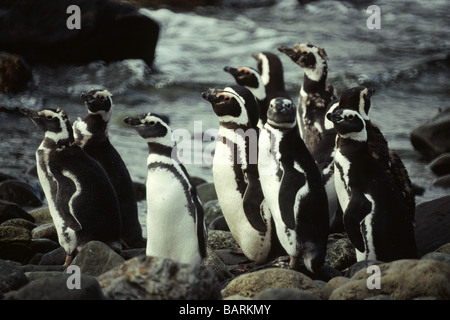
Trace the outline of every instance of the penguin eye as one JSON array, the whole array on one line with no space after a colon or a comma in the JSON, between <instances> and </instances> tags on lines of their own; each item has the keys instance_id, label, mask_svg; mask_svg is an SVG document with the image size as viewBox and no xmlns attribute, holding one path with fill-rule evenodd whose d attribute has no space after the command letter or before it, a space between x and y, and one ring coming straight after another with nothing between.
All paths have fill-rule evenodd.
<instances>
[{"instance_id":1,"label":"penguin eye","mask_svg":"<svg viewBox=\"0 0 450 320\"><path fill-rule=\"evenodd\" d=\"M46 119L48 120L52 120L53 118L54 117L50 115L46 115Z\"/></svg>"},{"instance_id":2,"label":"penguin eye","mask_svg":"<svg viewBox=\"0 0 450 320\"><path fill-rule=\"evenodd\" d=\"M248 70L244 70L244 74L246 75L250 75L250 71Z\"/></svg>"},{"instance_id":3,"label":"penguin eye","mask_svg":"<svg viewBox=\"0 0 450 320\"><path fill-rule=\"evenodd\" d=\"M151 121L147 123L151 126L155 126L156 122L155 121Z\"/></svg>"},{"instance_id":4,"label":"penguin eye","mask_svg":"<svg viewBox=\"0 0 450 320\"><path fill-rule=\"evenodd\" d=\"M224 101L229 102L231 99L229 96L224 96Z\"/></svg>"},{"instance_id":5,"label":"penguin eye","mask_svg":"<svg viewBox=\"0 0 450 320\"><path fill-rule=\"evenodd\" d=\"M304 55L307 55L309 53L306 51L302 51L303 56Z\"/></svg>"},{"instance_id":6,"label":"penguin eye","mask_svg":"<svg viewBox=\"0 0 450 320\"><path fill-rule=\"evenodd\" d=\"M351 114L347 116L348 121L349 120L353 120L354 119L354 115Z\"/></svg>"}]
</instances>

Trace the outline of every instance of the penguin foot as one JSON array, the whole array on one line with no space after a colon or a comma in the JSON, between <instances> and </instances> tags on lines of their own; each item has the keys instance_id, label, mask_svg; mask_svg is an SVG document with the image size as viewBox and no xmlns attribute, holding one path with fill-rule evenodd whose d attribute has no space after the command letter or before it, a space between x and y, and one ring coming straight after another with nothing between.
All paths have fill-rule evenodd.
<instances>
[{"instance_id":1,"label":"penguin foot","mask_svg":"<svg viewBox=\"0 0 450 320\"><path fill-rule=\"evenodd\" d=\"M73 255L66 255L66 258L64 263L63 266L69 266L73 259Z\"/></svg>"}]
</instances>

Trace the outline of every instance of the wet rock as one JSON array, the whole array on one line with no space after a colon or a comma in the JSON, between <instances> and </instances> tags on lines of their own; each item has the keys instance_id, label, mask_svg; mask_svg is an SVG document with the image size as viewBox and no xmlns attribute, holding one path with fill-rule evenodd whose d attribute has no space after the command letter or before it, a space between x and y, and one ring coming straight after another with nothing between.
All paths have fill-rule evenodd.
<instances>
[{"instance_id":1,"label":"wet rock","mask_svg":"<svg viewBox=\"0 0 450 320\"><path fill-rule=\"evenodd\" d=\"M207 243L210 248L214 250L225 249L235 249L239 248L239 246L229 231L215 230L211 230L208 232L208 236Z\"/></svg>"},{"instance_id":2,"label":"wet rock","mask_svg":"<svg viewBox=\"0 0 450 320\"><path fill-rule=\"evenodd\" d=\"M128 260L135 257L146 254L146 248L137 248L133 249L129 249L123 250L120 252L120 254L125 260Z\"/></svg>"},{"instance_id":3,"label":"wet rock","mask_svg":"<svg viewBox=\"0 0 450 320\"><path fill-rule=\"evenodd\" d=\"M0 259L8 260L20 263L21 264L27 263L33 256L34 254L32 250L27 243L19 242L13 242L9 243L0 243Z\"/></svg>"},{"instance_id":4,"label":"wet rock","mask_svg":"<svg viewBox=\"0 0 450 320\"><path fill-rule=\"evenodd\" d=\"M58 237L57 233L56 228L53 222L49 222L41 225L35 228L31 231L31 235L33 239L42 239L44 238L52 240L56 242L58 242Z\"/></svg>"},{"instance_id":5,"label":"wet rock","mask_svg":"<svg viewBox=\"0 0 450 320\"><path fill-rule=\"evenodd\" d=\"M302 273L288 269L271 268L261 270L247 273L239 276L230 281L221 294L225 297L237 294L247 297L252 297L266 289L273 288L288 288L304 290L317 297L320 297L320 289L314 281Z\"/></svg>"},{"instance_id":6,"label":"wet rock","mask_svg":"<svg viewBox=\"0 0 450 320\"><path fill-rule=\"evenodd\" d=\"M450 108L446 108L428 121L413 130L410 135L410 140L414 148L423 155L426 159L430 160L442 154L450 151Z\"/></svg>"},{"instance_id":7,"label":"wet rock","mask_svg":"<svg viewBox=\"0 0 450 320\"><path fill-rule=\"evenodd\" d=\"M254 296L252 300L320 300L317 296L309 292L303 290L290 288L270 288L265 290L264 290Z\"/></svg>"},{"instance_id":8,"label":"wet rock","mask_svg":"<svg viewBox=\"0 0 450 320\"><path fill-rule=\"evenodd\" d=\"M443 188L446 189L450 189L450 174L447 174L434 180L432 185L435 187Z\"/></svg>"},{"instance_id":9,"label":"wet rock","mask_svg":"<svg viewBox=\"0 0 450 320\"><path fill-rule=\"evenodd\" d=\"M32 239L29 244L29 246L33 253L47 253L60 247L58 243L54 241L49 239L44 238L42 239Z\"/></svg>"},{"instance_id":10,"label":"wet rock","mask_svg":"<svg viewBox=\"0 0 450 320\"><path fill-rule=\"evenodd\" d=\"M420 257L427 253L431 252L445 244L450 243L450 223L450 196L447 196L422 203L416 207L415 218L416 225L415 232L415 236L417 245L418 255Z\"/></svg>"},{"instance_id":11,"label":"wet rock","mask_svg":"<svg viewBox=\"0 0 450 320\"><path fill-rule=\"evenodd\" d=\"M223 216L221 208L219 203L217 199L213 200L211 200L207 202L207 203L203 205L205 221L206 225L208 226L217 218L221 216Z\"/></svg>"},{"instance_id":12,"label":"wet rock","mask_svg":"<svg viewBox=\"0 0 450 320\"><path fill-rule=\"evenodd\" d=\"M219 216L210 223L208 227L208 230L215 230L230 231L229 227L226 221L224 216Z\"/></svg>"},{"instance_id":13,"label":"wet rock","mask_svg":"<svg viewBox=\"0 0 450 320\"><path fill-rule=\"evenodd\" d=\"M218 281L213 271L202 265L194 265L179 263L173 260L155 257L141 256L129 260L117 267L101 275L98 279L105 295L110 299L121 300L179 300L190 299L194 300L205 299L213 300L221 298L220 290Z\"/></svg>"},{"instance_id":14,"label":"wet rock","mask_svg":"<svg viewBox=\"0 0 450 320\"><path fill-rule=\"evenodd\" d=\"M356 262L356 254L355 249L350 240L342 234L330 234L327 245L327 251L325 259L325 264L340 271L344 270Z\"/></svg>"},{"instance_id":15,"label":"wet rock","mask_svg":"<svg viewBox=\"0 0 450 320\"><path fill-rule=\"evenodd\" d=\"M39 278L29 283L18 290L7 293L4 298L6 300L101 300L106 299L102 291L96 278L94 277L81 274L80 279L80 289L74 288L69 290L68 282L71 282L70 275L64 276Z\"/></svg>"},{"instance_id":16,"label":"wet rock","mask_svg":"<svg viewBox=\"0 0 450 320\"><path fill-rule=\"evenodd\" d=\"M433 159L428 165L432 172L437 175L440 176L448 174L450 174L450 152L449 152L442 154Z\"/></svg>"},{"instance_id":17,"label":"wet rock","mask_svg":"<svg viewBox=\"0 0 450 320\"><path fill-rule=\"evenodd\" d=\"M117 253L113 251L110 247L103 243L99 241L90 241L83 247L73 260L71 264L80 267L81 273L84 274L94 276L98 276L112 269L117 266L121 265L125 260Z\"/></svg>"},{"instance_id":18,"label":"wet rock","mask_svg":"<svg viewBox=\"0 0 450 320\"><path fill-rule=\"evenodd\" d=\"M39 263L41 265L63 265L65 261L66 255L64 248L60 247L47 253L43 255Z\"/></svg>"},{"instance_id":19,"label":"wet rock","mask_svg":"<svg viewBox=\"0 0 450 320\"><path fill-rule=\"evenodd\" d=\"M0 92L7 93L17 93L26 89L29 83L32 79L32 72L26 61L20 56L12 54L5 52L0 52Z\"/></svg>"},{"instance_id":20,"label":"wet rock","mask_svg":"<svg viewBox=\"0 0 450 320\"><path fill-rule=\"evenodd\" d=\"M2 223L7 220L18 218L24 219L27 220L31 222L35 222L35 220L27 211L23 210L20 206L15 203L13 203L8 201L0 200L0 223Z\"/></svg>"},{"instance_id":21,"label":"wet rock","mask_svg":"<svg viewBox=\"0 0 450 320\"><path fill-rule=\"evenodd\" d=\"M0 199L16 203L21 206L25 206L38 207L42 205L41 198L39 192L29 185L29 184L19 180L7 180L0 183Z\"/></svg>"},{"instance_id":22,"label":"wet rock","mask_svg":"<svg viewBox=\"0 0 450 320\"><path fill-rule=\"evenodd\" d=\"M40 224L46 223L53 222L50 212L48 207L41 207L43 208L34 209L29 211L29 215L31 215L33 219L36 223L42 223Z\"/></svg>"},{"instance_id":23,"label":"wet rock","mask_svg":"<svg viewBox=\"0 0 450 320\"><path fill-rule=\"evenodd\" d=\"M216 200L217 199L217 195L215 190L214 183L204 183L198 186L197 187L197 192L200 199L203 204L205 204L210 201L212 200Z\"/></svg>"},{"instance_id":24,"label":"wet rock","mask_svg":"<svg viewBox=\"0 0 450 320\"><path fill-rule=\"evenodd\" d=\"M389 295L395 299L408 300L424 296L431 296L440 299L450 299L450 269L447 263L431 260L426 260L405 259L379 265L381 273L380 282L380 289L369 289L367 285L367 278L373 275L365 270L360 270L346 283L334 290L330 296L329 300L359 300L380 295Z\"/></svg>"},{"instance_id":25,"label":"wet rock","mask_svg":"<svg viewBox=\"0 0 450 320\"><path fill-rule=\"evenodd\" d=\"M30 64L39 63L86 63L91 61L102 60L107 62L128 59L142 59L151 67L153 63L155 50L159 35L159 25L151 18L141 13L134 7L122 2L114 2L107 0L77 0L49 1L44 7L39 0L15 2L0 22L0 29L9 31L0 34L0 47L4 50L22 55ZM67 22L72 19L74 12L66 13L67 9L71 4L80 7L80 29L71 29L67 27Z\"/></svg>"},{"instance_id":26,"label":"wet rock","mask_svg":"<svg viewBox=\"0 0 450 320\"><path fill-rule=\"evenodd\" d=\"M28 279L26 277L24 272L19 267L1 259L0 260L0 293L6 293L10 291L15 290L19 288L28 283Z\"/></svg>"}]
</instances>

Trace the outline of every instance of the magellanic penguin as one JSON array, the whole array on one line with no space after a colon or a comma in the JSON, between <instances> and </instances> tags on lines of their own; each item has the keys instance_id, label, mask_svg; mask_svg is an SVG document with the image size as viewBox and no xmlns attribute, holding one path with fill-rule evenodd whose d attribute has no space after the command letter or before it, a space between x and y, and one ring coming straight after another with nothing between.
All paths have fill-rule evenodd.
<instances>
[{"instance_id":1,"label":"magellanic penguin","mask_svg":"<svg viewBox=\"0 0 450 320\"><path fill-rule=\"evenodd\" d=\"M292 48L284 46L277 47L279 51L287 55L291 60L302 68L304 72L303 81L300 91L299 104L297 118L301 135L311 153L314 152L317 145L323 137L325 129L324 122L326 111L331 101L336 98L334 88L330 85L326 85L328 70L328 65L327 63L328 57L324 49L308 43L297 43Z\"/></svg>"},{"instance_id":2,"label":"magellanic penguin","mask_svg":"<svg viewBox=\"0 0 450 320\"><path fill-rule=\"evenodd\" d=\"M146 255L163 257L184 263L195 264L201 263L206 254L207 230L205 224L203 208L195 186L192 182L186 169L177 157L176 146L173 139L171 130L162 117L154 113L147 113L135 118L127 117L124 122L133 126L141 137L147 142L149 153L147 160L147 181L146 185L147 199L147 216L146 220L147 236L147 242Z\"/></svg>"},{"instance_id":3,"label":"magellanic penguin","mask_svg":"<svg viewBox=\"0 0 450 320\"><path fill-rule=\"evenodd\" d=\"M106 173L101 166L75 143L71 124L69 118L64 110L45 109L40 111L22 109L22 113L28 116L45 134L43 141L36 151L37 168L38 176L48 202L50 212L57 231L59 243L64 249L67 255L65 265L69 265L73 258L88 241L97 240L105 243L118 252L122 249L120 240L121 232L121 222L118 202L115 191Z\"/></svg>"},{"instance_id":4,"label":"magellanic penguin","mask_svg":"<svg viewBox=\"0 0 450 320\"><path fill-rule=\"evenodd\" d=\"M357 260L380 260L386 262L401 259L413 259L418 257L414 235L414 227L408 216L408 205L401 191L391 177L370 153L367 138L366 122L357 111L346 109L340 109L327 114L327 119L333 122L338 135L336 139L335 166L336 188L343 211L344 227L357 252Z\"/></svg>"},{"instance_id":5,"label":"magellanic penguin","mask_svg":"<svg viewBox=\"0 0 450 320\"><path fill-rule=\"evenodd\" d=\"M212 168L215 188L220 206L230 231L247 258L260 264L285 254L277 238L270 211L264 198L259 179L258 170L258 139L259 131L257 127L258 119L258 106L255 98L249 90L244 87L235 85L220 90L211 89L201 94L203 98L211 103L213 109L219 120L219 128Z\"/></svg>"},{"instance_id":6,"label":"magellanic penguin","mask_svg":"<svg viewBox=\"0 0 450 320\"><path fill-rule=\"evenodd\" d=\"M85 117L74 122L73 127L76 143L80 145L89 155L99 162L108 175L112 184L115 189L119 203L122 222L122 240L124 247L133 248L141 248L145 247L145 241L142 236L142 228L138 219L138 213L137 202L135 193L133 183L128 170L122 158L110 141L108 133L108 124L111 117L113 106L112 95L109 91L92 89L86 93L82 93L81 97L85 102L88 112Z\"/></svg>"},{"instance_id":7,"label":"magellanic penguin","mask_svg":"<svg viewBox=\"0 0 450 320\"><path fill-rule=\"evenodd\" d=\"M296 120L296 107L291 100L279 97L271 101L267 116L267 121L262 130L259 141L259 154L258 169L262 188L265 198L269 205L275 224L278 237L282 245L291 258L290 265L291 269L300 270L302 263L310 273L330 279L331 274L324 266L329 230L328 206L327 197L320 172L315 161L300 136Z\"/></svg>"},{"instance_id":8,"label":"magellanic penguin","mask_svg":"<svg viewBox=\"0 0 450 320\"><path fill-rule=\"evenodd\" d=\"M371 97L375 94L375 89L362 86L357 86L343 92L337 105L331 107L328 113L341 109L350 109L358 112L364 120L366 128L367 134L368 149L373 158L377 160L383 169L390 175L405 199L408 207L408 216L411 222L414 222L415 210L415 195L412 184L407 171L401 159L394 151L389 148L388 143L380 129L370 120L369 113L371 105ZM325 124L327 126L333 123L327 120Z\"/></svg>"}]
</instances>

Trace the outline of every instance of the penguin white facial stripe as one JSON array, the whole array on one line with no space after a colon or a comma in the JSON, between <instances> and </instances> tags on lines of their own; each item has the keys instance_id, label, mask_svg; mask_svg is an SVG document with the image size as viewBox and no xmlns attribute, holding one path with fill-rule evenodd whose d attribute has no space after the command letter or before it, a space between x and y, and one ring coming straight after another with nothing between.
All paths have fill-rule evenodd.
<instances>
[{"instance_id":1,"label":"penguin white facial stripe","mask_svg":"<svg viewBox=\"0 0 450 320\"><path fill-rule=\"evenodd\" d=\"M231 88L227 87L222 91L218 93L224 93L233 97L240 105L242 111L239 116L240 117L226 116L222 116L218 117L220 122L232 122L238 124L247 124L249 120L248 117L246 110L245 105L244 99Z\"/></svg>"},{"instance_id":2,"label":"penguin white facial stripe","mask_svg":"<svg viewBox=\"0 0 450 320\"><path fill-rule=\"evenodd\" d=\"M111 96L112 98L112 94L107 90L102 90L104 91L97 91L93 96L94 98L101 97L106 97L111 99L111 102L112 102Z\"/></svg>"},{"instance_id":3,"label":"penguin white facial stripe","mask_svg":"<svg viewBox=\"0 0 450 320\"><path fill-rule=\"evenodd\" d=\"M260 59L262 63L262 72L261 76L262 82L264 86L268 84L270 80L270 76L269 71L270 73L269 61L265 55L261 53L258 55L258 59Z\"/></svg>"},{"instance_id":4,"label":"penguin white facial stripe","mask_svg":"<svg viewBox=\"0 0 450 320\"><path fill-rule=\"evenodd\" d=\"M55 142L69 138L69 133L66 126L62 113L56 113L50 110L44 110L37 113L40 115L44 115L47 119L50 117L54 118L58 118L58 119L60 123L61 131L59 132L46 131L45 133L45 137Z\"/></svg>"},{"instance_id":5,"label":"penguin white facial stripe","mask_svg":"<svg viewBox=\"0 0 450 320\"><path fill-rule=\"evenodd\" d=\"M304 68L304 71L308 78L314 81L319 81L321 78L323 73L324 61L320 54L319 53L319 49L316 47L309 47L305 44L303 43L296 47L303 52L309 52L313 53L316 59L316 64L314 68Z\"/></svg>"},{"instance_id":6,"label":"penguin white facial stripe","mask_svg":"<svg viewBox=\"0 0 450 320\"><path fill-rule=\"evenodd\" d=\"M329 130L334 128L334 125L332 121L328 120L327 116L325 116L324 124L325 130ZM339 106L339 102L336 102L336 103L332 105L327 113L327 114L330 113L330 114L334 112L337 107Z\"/></svg>"},{"instance_id":7,"label":"penguin white facial stripe","mask_svg":"<svg viewBox=\"0 0 450 320\"><path fill-rule=\"evenodd\" d=\"M364 108L365 106L364 96L366 95L367 97L369 94L368 89L366 88L360 92L359 108L359 112L363 119L368 120L370 119L368 115L366 113Z\"/></svg>"}]
</instances>

